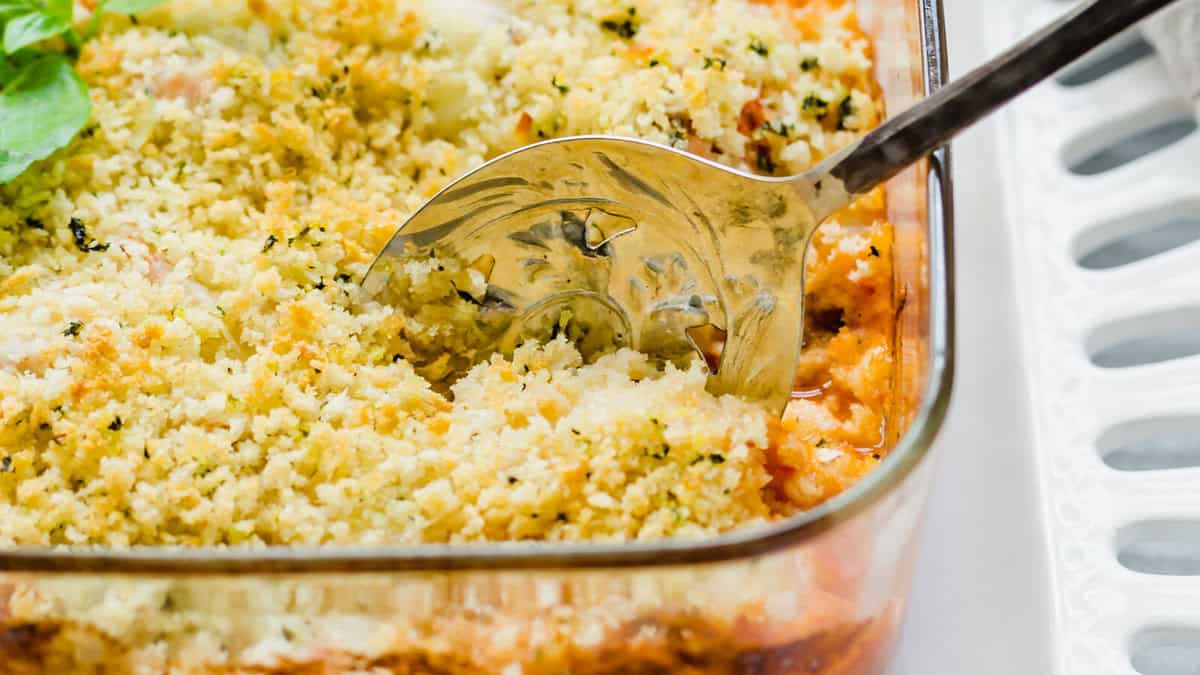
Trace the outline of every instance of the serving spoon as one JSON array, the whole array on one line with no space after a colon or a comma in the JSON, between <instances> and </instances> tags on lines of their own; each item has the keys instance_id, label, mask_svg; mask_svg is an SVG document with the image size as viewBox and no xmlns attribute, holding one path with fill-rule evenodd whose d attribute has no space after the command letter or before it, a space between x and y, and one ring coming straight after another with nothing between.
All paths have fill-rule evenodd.
<instances>
[{"instance_id":1,"label":"serving spoon","mask_svg":"<svg viewBox=\"0 0 1200 675\"><path fill-rule=\"evenodd\" d=\"M394 268L415 257L444 256L461 259L486 280L486 291L459 292L479 305L478 328L488 345L474 356L479 361L494 351L509 353L526 339L544 340L565 331L586 356L614 346L628 346L664 360L681 361L701 350L699 343L721 335L724 345L706 388L715 394L734 393L780 415L789 399L801 343L805 252L817 227L833 213L922 158L967 127L1117 33L1173 0L1090 0L801 174L785 178L755 176L675 149L640 140L605 136L568 137L529 145L487 162L444 188L397 230L362 281L366 293L385 302L392 300Z\"/></svg>"}]
</instances>

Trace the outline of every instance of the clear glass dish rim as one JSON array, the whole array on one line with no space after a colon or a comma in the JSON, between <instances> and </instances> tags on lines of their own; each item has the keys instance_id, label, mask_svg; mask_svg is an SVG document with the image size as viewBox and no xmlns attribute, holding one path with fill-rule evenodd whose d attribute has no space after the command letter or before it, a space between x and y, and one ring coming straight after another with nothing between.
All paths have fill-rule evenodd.
<instances>
[{"instance_id":1,"label":"clear glass dish rim","mask_svg":"<svg viewBox=\"0 0 1200 675\"><path fill-rule=\"evenodd\" d=\"M0 571L17 572L111 574L287 574L482 571L496 572L541 569L638 568L722 563L756 557L801 543L828 530L876 503L907 477L927 455L945 417L953 385L953 338L952 195L948 147L942 147L929 156L927 185L929 304L929 351L928 378L922 400L910 427L879 466L839 495L817 507L767 526L698 541L672 540L618 543L507 542L479 544L433 544L394 546L275 546L249 549L217 548L149 547L120 550L86 549L15 548L0 550ZM941 87L947 76L947 68L942 0L919 0L924 92L927 96Z\"/></svg>"}]
</instances>

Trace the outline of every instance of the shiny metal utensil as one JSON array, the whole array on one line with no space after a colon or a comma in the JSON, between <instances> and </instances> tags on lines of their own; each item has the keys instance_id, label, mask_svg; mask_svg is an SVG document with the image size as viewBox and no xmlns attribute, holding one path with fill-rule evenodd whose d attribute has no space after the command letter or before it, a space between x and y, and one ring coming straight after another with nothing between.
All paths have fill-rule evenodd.
<instances>
[{"instance_id":1,"label":"shiny metal utensil","mask_svg":"<svg viewBox=\"0 0 1200 675\"><path fill-rule=\"evenodd\" d=\"M585 352L624 345L670 361L697 353L700 332L724 336L724 348L707 387L714 393L733 393L781 413L790 395L801 341L804 255L814 231L828 216L922 157L989 113L1123 29L1172 0L1092 0L796 177L770 178L752 175L667 147L632 139L598 136L563 138L527 146L490 161L444 188L397 231L362 282L366 292L387 301L393 266L413 256L456 256L487 276L487 292L473 299L480 305L479 329L494 342L494 351L509 352L526 339L545 339L564 330Z\"/></svg>"}]
</instances>

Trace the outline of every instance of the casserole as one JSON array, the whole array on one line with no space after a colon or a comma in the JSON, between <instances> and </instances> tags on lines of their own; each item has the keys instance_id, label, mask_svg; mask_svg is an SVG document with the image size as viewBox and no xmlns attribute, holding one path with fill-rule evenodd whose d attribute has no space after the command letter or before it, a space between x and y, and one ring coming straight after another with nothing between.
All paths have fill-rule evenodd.
<instances>
[{"instance_id":1,"label":"casserole","mask_svg":"<svg viewBox=\"0 0 1200 675\"><path fill-rule=\"evenodd\" d=\"M929 470L924 458L944 411L949 383L949 281L945 245L944 156L893 181L888 188L889 217L896 227L897 359L890 430L896 449L859 483L824 504L775 524L691 543L429 545L425 546L94 551L19 549L0 552L7 592L0 614L6 620L0 646L12 669L74 672L202 669L206 672L387 671L396 672L876 672L882 665L906 591L913 536ZM932 2L917 8L862 2L858 10L885 66L877 74L892 114L941 81L942 65L938 6Z\"/></svg>"}]
</instances>

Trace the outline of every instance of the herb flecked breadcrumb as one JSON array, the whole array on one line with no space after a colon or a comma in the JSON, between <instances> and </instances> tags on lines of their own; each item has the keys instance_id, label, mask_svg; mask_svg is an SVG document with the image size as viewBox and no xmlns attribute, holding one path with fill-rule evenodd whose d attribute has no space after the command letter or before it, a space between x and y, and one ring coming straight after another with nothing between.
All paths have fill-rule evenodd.
<instances>
[{"instance_id":1,"label":"herb flecked breadcrumb","mask_svg":"<svg viewBox=\"0 0 1200 675\"><path fill-rule=\"evenodd\" d=\"M391 306L360 298L356 282L397 225L455 176L497 154L551 134L614 133L676 144L723 162L771 173L795 173L852 140L880 115L871 95L869 45L842 13L823 17L819 40L764 5L728 0L711 3L511 2L500 17L449 15L436 3L354 0L341 3L178 1L136 17L109 15L78 58L95 114L74 141L0 191L0 544L232 545L702 537L776 518L827 499L876 464L883 440L891 363L891 236L877 194L822 229L810 254L807 343L797 374L799 395L781 423L737 399L706 394L704 363L659 371L638 354L622 351L586 365L566 340L522 347L512 359L490 357L452 385L448 374L466 369L486 341L460 319L476 311L479 279L452 264L428 261L405 267L406 300Z\"/></svg>"}]
</instances>

